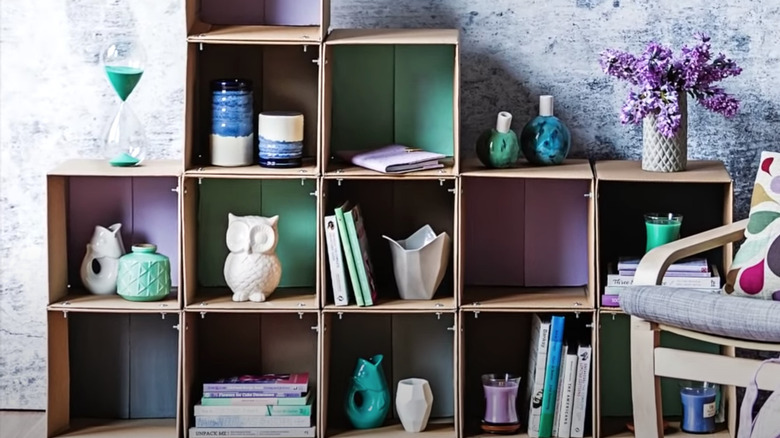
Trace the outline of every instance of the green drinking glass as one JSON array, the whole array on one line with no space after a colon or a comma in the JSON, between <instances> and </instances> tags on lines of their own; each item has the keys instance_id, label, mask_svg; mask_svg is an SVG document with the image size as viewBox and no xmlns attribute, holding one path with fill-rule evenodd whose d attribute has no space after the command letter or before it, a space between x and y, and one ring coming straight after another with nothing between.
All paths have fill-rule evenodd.
<instances>
[{"instance_id":1,"label":"green drinking glass","mask_svg":"<svg viewBox=\"0 0 780 438\"><path fill-rule=\"evenodd\" d=\"M646 252L656 247L679 239L680 235L680 229L683 217L682 215L673 213L647 213L644 215L646 228Z\"/></svg>"}]
</instances>

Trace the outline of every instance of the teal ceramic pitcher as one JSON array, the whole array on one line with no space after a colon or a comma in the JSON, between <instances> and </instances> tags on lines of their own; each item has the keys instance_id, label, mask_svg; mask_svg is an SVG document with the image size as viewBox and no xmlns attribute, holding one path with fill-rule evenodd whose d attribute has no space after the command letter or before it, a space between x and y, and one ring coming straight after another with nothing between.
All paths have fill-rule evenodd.
<instances>
[{"instance_id":1,"label":"teal ceramic pitcher","mask_svg":"<svg viewBox=\"0 0 780 438\"><path fill-rule=\"evenodd\" d=\"M378 427L382 425L390 408L390 395L382 367L383 354L378 354L368 359L359 358L348 389L345 404L346 414L355 428L364 429Z\"/></svg>"}]
</instances>

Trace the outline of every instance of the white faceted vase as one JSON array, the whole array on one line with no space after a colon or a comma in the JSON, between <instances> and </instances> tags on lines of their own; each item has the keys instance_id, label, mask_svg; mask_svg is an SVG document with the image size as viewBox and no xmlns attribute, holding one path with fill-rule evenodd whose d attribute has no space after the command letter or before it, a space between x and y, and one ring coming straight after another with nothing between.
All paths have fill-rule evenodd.
<instances>
[{"instance_id":1,"label":"white faceted vase","mask_svg":"<svg viewBox=\"0 0 780 438\"><path fill-rule=\"evenodd\" d=\"M401 299L410 300L428 300L432 299L444 276L448 265L451 242L448 234L444 232L437 235L429 225L425 225L407 238L397 241L385 235L381 236L389 241L392 257L395 280Z\"/></svg>"},{"instance_id":2,"label":"white faceted vase","mask_svg":"<svg viewBox=\"0 0 780 438\"><path fill-rule=\"evenodd\" d=\"M686 170L687 164L687 93L679 93L679 106L681 118L679 128L674 136L669 138L660 133L657 128L657 118L653 115L646 116L643 120L643 132L642 169L646 171L661 172L676 172Z\"/></svg>"},{"instance_id":3,"label":"white faceted vase","mask_svg":"<svg viewBox=\"0 0 780 438\"><path fill-rule=\"evenodd\" d=\"M395 402L397 414L405 430L414 433L423 431L427 425L431 410L433 401L433 395L428 381L420 378L408 378L398 382L396 397Z\"/></svg>"}]
</instances>

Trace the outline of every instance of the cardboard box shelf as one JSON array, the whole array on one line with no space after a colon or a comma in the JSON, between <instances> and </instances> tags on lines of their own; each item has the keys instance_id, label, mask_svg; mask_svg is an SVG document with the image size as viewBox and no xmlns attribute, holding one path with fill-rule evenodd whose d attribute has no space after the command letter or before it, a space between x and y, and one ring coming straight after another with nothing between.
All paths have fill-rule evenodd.
<instances>
[{"instance_id":1,"label":"cardboard box shelf","mask_svg":"<svg viewBox=\"0 0 780 438\"><path fill-rule=\"evenodd\" d=\"M196 45L188 45L186 99L188 103L185 114L187 132L184 155L184 167L188 174L207 175L236 174L250 176L317 176L319 167L317 162L320 119L318 102L320 70L317 60L320 56L319 45L246 45L212 44L200 47ZM252 81L253 108L253 162L258 163L258 147L257 114L263 111L294 111L304 115L303 167L284 169L262 167L257 164L243 167L217 167L210 164L210 143L212 124L212 99L211 81L226 78L242 78Z\"/></svg>"},{"instance_id":2,"label":"cardboard box shelf","mask_svg":"<svg viewBox=\"0 0 780 438\"><path fill-rule=\"evenodd\" d=\"M625 426L632 414L631 378L630 367L630 315L616 315L600 317L598 368L600 384L599 409L601 436L608 437L621 436L628 431ZM664 418L679 418L682 414L680 395L680 380L669 378L661 378L661 394ZM720 350L719 346L661 331L661 346L717 354ZM727 400L725 390L723 401ZM664 436L675 436L669 434Z\"/></svg>"},{"instance_id":3,"label":"cardboard box shelf","mask_svg":"<svg viewBox=\"0 0 780 438\"><path fill-rule=\"evenodd\" d=\"M178 196L179 178L172 163L150 162L141 167L121 169L113 168L99 161L78 161L64 164L47 175L49 282L48 303L93 310L119 308L123 310L154 311L173 311L178 309L179 261L179 203ZM91 295L81 282L80 269L89 243L97 226L107 227L116 223L122 224L120 231L126 252L130 252L133 244L150 243L157 245L157 252L170 257L172 294L162 302L128 302L115 295L103 296ZM88 176L76 176L83 169Z\"/></svg>"},{"instance_id":4,"label":"cardboard box shelf","mask_svg":"<svg viewBox=\"0 0 780 438\"><path fill-rule=\"evenodd\" d=\"M609 267L616 264L619 257L633 256L638 257L645 253L646 233L643 214L650 212L674 212L684 215L680 231L682 237L699 233L732 222L732 184L730 180L717 182L645 182L608 180L598 182L599 203L598 234L599 243L598 262L598 288L600 296L606 285ZM705 252L699 255L707 258L710 265L715 265L722 279L731 263L730 255L732 251L720 247Z\"/></svg>"},{"instance_id":5,"label":"cardboard box shelf","mask_svg":"<svg viewBox=\"0 0 780 438\"><path fill-rule=\"evenodd\" d=\"M353 205L359 205L367 235L369 252L373 269L373 276L380 302L373 308L364 307L367 311L391 310L432 310L438 308L436 303L455 309L455 261L456 197L454 193L458 184L455 179L435 180L406 180L388 179L374 180L346 179L342 181L334 180L323 180L323 189L325 197L323 216L334 214L334 209L349 200ZM449 259L443 279L431 301L421 300L405 302L400 299L395 279L390 243L382 235L398 240L406 238L425 225L430 225L436 234L447 233L450 237ZM323 307L334 303L324 230L320 253L323 269L321 273ZM355 301L350 284L350 300L353 305ZM349 272L345 269L347 281L349 282Z\"/></svg>"},{"instance_id":6,"label":"cardboard box shelf","mask_svg":"<svg viewBox=\"0 0 780 438\"><path fill-rule=\"evenodd\" d=\"M457 316L455 312L445 312L439 315L399 313L367 314L346 313L338 316L330 313L323 314L323 349L324 357L322 381L322 404L320 424L323 428L322 437L374 435L367 430L354 430L343 408L349 384L359 358L367 359L378 354L383 354L381 366L387 381L393 407L398 380L410 377L428 379L434 399L429 421L430 429L421 433L425 436L457 437L456 427L452 420L456 415L458 391L456 384L457 356L455 332L451 329L456 325ZM404 434L394 409L391 407L380 434Z\"/></svg>"},{"instance_id":7,"label":"cardboard box shelf","mask_svg":"<svg viewBox=\"0 0 780 438\"><path fill-rule=\"evenodd\" d=\"M526 437L528 410L525 398L527 384L531 326L533 312L511 312L489 311L481 312L477 315L470 311L462 310L460 314L462 328L459 351L460 359L461 405L461 432L463 437L484 436L492 436L481 431L480 423L484 415L484 394L481 378L482 374L495 373L506 373L518 375L521 379L516 408L521 422L520 436ZM565 317L564 328L564 335L573 342L588 342L594 349L597 344L593 327L594 317L593 311L576 313L569 309L556 312L544 312L539 315L557 315ZM589 415L586 420L585 436L595 436L595 424ZM595 366L591 363L589 388L594 388L595 376ZM595 392L589 391L588 406L595 406Z\"/></svg>"},{"instance_id":8,"label":"cardboard box shelf","mask_svg":"<svg viewBox=\"0 0 780 438\"><path fill-rule=\"evenodd\" d=\"M384 313L402 312L411 313L437 313L445 311L451 311L456 309L455 298L451 296L438 296L430 300L405 300L398 298L385 298L379 297L377 301L371 306L360 307L355 304L353 296L349 305L345 306L336 306L331 298L329 303L324 306L323 310L326 312L333 312Z\"/></svg>"},{"instance_id":9,"label":"cardboard box shelf","mask_svg":"<svg viewBox=\"0 0 780 438\"><path fill-rule=\"evenodd\" d=\"M443 154L451 159L451 164L441 173L447 175L457 174L459 151L459 74L458 35L456 30L400 30L387 29L383 30L334 30L324 43L323 112L322 161L326 175L345 172L370 176L377 173L363 169L353 170L339 162L338 151L365 150L393 144L398 144Z\"/></svg>"},{"instance_id":10,"label":"cardboard box shelf","mask_svg":"<svg viewBox=\"0 0 780 438\"><path fill-rule=\"evenodd\" d=\"M129 436L121 434L136 433L146 436L173 438L181 436L179 428L179 347L178 314L162 319L160 315L142 314L88 313L73 312L66 315L59 311L48 311L49 360L48 375L48 436L85 436L93 434L104 436Z\"/></svg>"},{"instance_id":11,"label":"cardboard box shelf","mask_svg":"<svg viewBox=\"0 0 780 438\"><path fill-rule=\"evenodd\" d=\"M584 310L594 309L587 286L555 287L529 287L507 286L475 286L465 285L460 308L475 311L490 309L494 310L517 311L523 310L527 311L580 308Z\"/></svg>"},{"instance_id":12,"label":"cardboard box shelf","mask_svg":"<svg viewBox=\"0 0 780 438\"><path fill-rule=\"evenodd\" d=\"M499 169L493 169L485 167L477 158L470 158L463 161L460 171L460 175L464 177L509 178L544 179L557 179L592 180L594 175L589 160L585 159L567 159L562 164L554 166L535 166L530 164L524 159L520 159L515 167Z\"/></svg>"},{"instance_id":13,"label":"cardboard box shelf","mask_svg":"<svg viewBox=\"0 0 780 438\"><path fill-rule=\"evenodd\" d=\"M594 309L594 273L591 267L595 231L593 218L594 204L592 196L593 184L592 179L549 179L539 178L462 176L461 181L460 260L463 277L462 295L459 302L465 305L479 303L493 306L551 308L574 306Z\"/></svg>"},{"instance_id":14,"label":"cardboard box shelf","mask_svg":"<svg viewBox=\"0 0 780 438\"><path fill-rule=\"evenodd\" d=\"M329 28L330 4L329 0L297 0L293 2L286 0L260 0L256 1L236 0L187 0L185 4L188 41L203 43L224 42L238 44L249 44L261 42L271 42L280 44L304 42L321 42Z\"/></svg>"},{"instance_id":15,"label":"cardboard box shelf","mask_svg":"<svg viewBox=\"0 0 780 438\"><path fill-rule=\"evenodd\" d=\"M193 312L185 312L186 330L184 334L183 414L185 431L196 425L192 407L200 402L203 395L203 384L222 378L251 374L282 373L309 373L309 391L313 392L311 400L317 406L319 378L318 363L319 316L316 312L303 314L285 313L221 313L207 312L201 315ZM317 415L312 415L312 425L317 425Z\"/></svg>"},{"instance_id":16,"label":"cardboard box shelf","mask_svg":"<svg viewBox=\"0 0 780 438\"><path fill-rule=\"evenodd\" d=\"M184 303L187 308L204 307L227 310L246 309L298 310L302 307L317 309L317 272L318 228L317 179L262 179L194 178L185 175L184 182L185 191L183 204L184 218ZM230 213L239 216L253 215L270 217L276 215L280 216L277 224L278 238L276 252L282 267L282 276L279 289L270 296L267 303L234 303L231 299L232 293L227 287L223 272L225 260L229 252L225 240Z\"/></svg>"}]
</instances>

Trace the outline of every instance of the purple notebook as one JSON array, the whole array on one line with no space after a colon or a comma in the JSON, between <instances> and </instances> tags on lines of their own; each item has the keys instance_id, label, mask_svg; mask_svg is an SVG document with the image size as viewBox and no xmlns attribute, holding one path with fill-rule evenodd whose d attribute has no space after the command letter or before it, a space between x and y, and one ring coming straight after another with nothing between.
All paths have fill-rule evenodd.
<instances>
[{"instance_id":1,"label":"purple notebook","mask_svg":"<svg viewBox=\"0 0 780 438\"><path fill-rule=\"evenodd\" d=\"M391 145L368 151L347 151L339 153L340 156L355 165L384 173L404 173L423 170L442 168L444 166L438 161L446 157L445 155L413 148L401 145Z\"/></svg>"}]
</instances>

